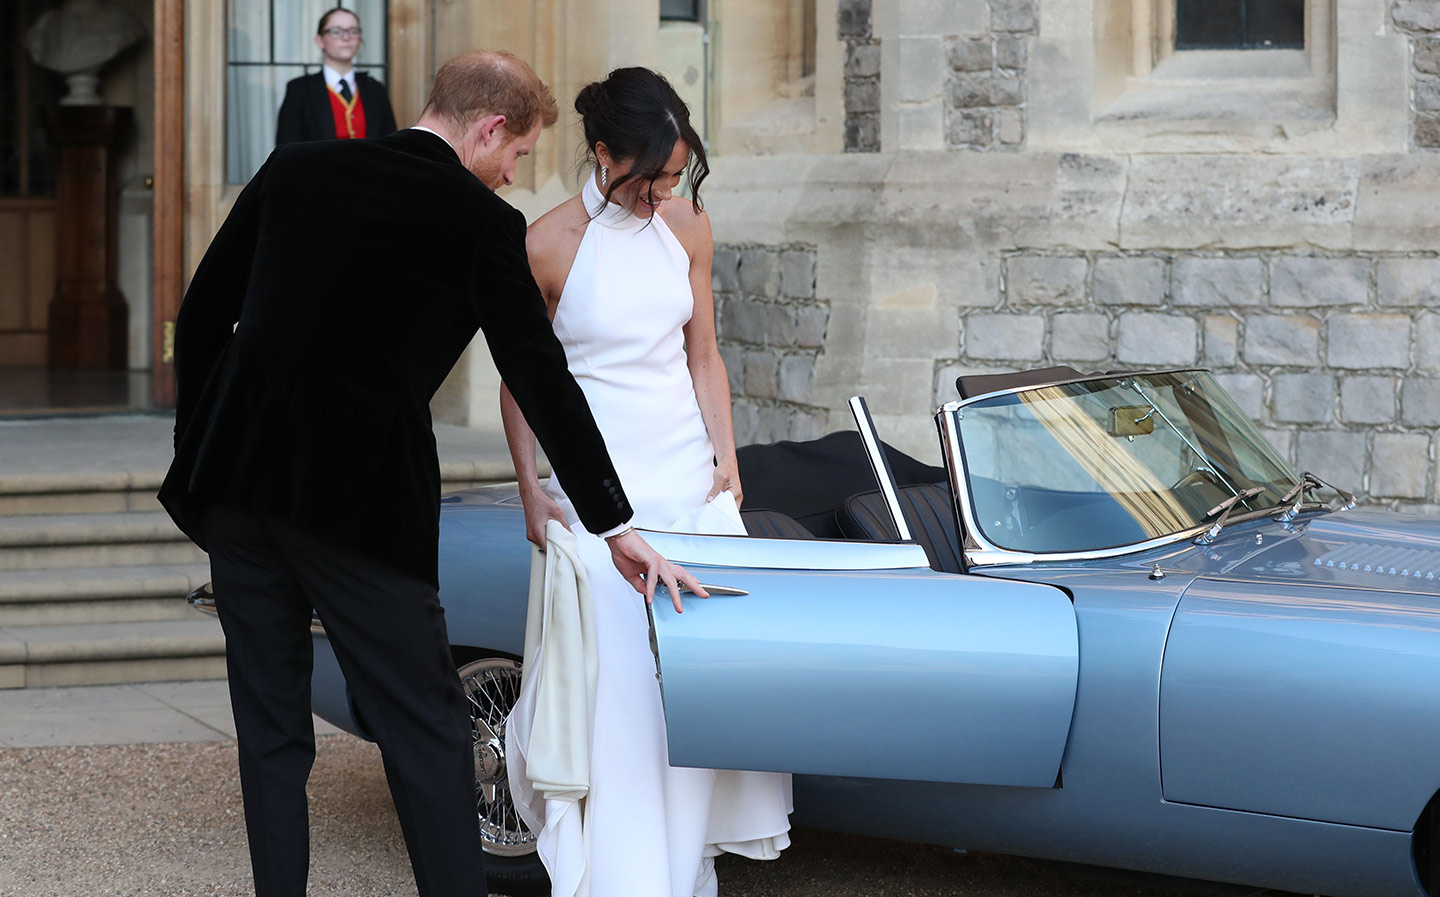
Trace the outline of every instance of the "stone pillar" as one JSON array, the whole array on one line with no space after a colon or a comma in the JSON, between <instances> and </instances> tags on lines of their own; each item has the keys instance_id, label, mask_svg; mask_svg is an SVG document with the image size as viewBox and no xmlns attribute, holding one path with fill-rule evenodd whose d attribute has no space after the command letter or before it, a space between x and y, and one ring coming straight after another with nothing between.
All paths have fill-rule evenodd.
<instances>
[{"instance_id":1,"label":"stone pillar","mask_svg":"<svg viewBox=\"0 0 1440 897\"><path fill-rule=\"evenodd\" d=\"M55 130L60 149L56 204L57 288L49 310L49 364L51 368L124 369L128 336L128 308L116 284L116 231L117 197L114 170L119 139L130 122L129 109L105 106L59 106L55 113Z\"/></svg>"}]
</instances>

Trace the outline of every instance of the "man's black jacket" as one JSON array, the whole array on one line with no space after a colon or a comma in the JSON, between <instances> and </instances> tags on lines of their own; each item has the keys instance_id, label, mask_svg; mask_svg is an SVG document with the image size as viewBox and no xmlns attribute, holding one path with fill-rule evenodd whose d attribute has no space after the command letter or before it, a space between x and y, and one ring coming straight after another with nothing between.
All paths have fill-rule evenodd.
<instances>
[{"instance_id":1,"label":"man's black jacket","mask_svg":"<svg viewBox=\"0 0 1440 897\"><path fill-rule=\"evenodd\" d=\"M295 142L337 138L335 120L323 71L290 80L277 117L276 146ZM385 86L364 72L355 72L355 81L365 116L367 137L381 137L396 132L396 123Z\"/></svg>"},{"instance_id":2,"label":"man's black jacket","mask_svg":"<svg viewBox=\"0 0 1440 897\"><path fill-rule=\"evenodd\" d=\"M204 548L203 507L209 500L280 517L335 542L358 549L426 582L436 583L440 478L428 402L476 332L482 328L493 358L587 528L597 533L626 521L632 513L583 394L569 372L527 263L524 218L465 169L444 139L412 128L381 139L296 143L276 150L246 187L195 272L176 320L176 455L159 497L182 530Z\"/></svg>"}]
</instances>

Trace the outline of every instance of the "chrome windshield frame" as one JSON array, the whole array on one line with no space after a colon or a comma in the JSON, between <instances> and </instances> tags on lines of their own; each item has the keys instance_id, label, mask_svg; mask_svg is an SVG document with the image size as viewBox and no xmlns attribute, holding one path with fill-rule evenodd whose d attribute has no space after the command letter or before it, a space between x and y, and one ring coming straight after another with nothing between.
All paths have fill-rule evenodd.
<instances>
[{"instance_id":1,"label":"chrome windshield frame","mask_svg":"<svg viewBox=\"0 0 1440 897\"><path fill-rule=\"evenodd\" d=\"M1006 565L1025 565L1042 562L1069 562L1094 560L1125 556L1193 539L1208 529L1210 524L1203 521L1189 528L1143 541L1105 548L1076 551L1041 552L1015 550L996 545L987 538L979 525L970 490L958 415L965 407L987 399L1050 387L1103 380L1118 380L1128 377L1186 373L1208 373L1204 368L1170 368L1097 374L998 390L943 404L935 412L942 452L963 533L961 548L967 568ZM1275 508L1265 508L1233 516L1231 524L1260 518L1274 513Z\"/></svg>"}]
</instances>

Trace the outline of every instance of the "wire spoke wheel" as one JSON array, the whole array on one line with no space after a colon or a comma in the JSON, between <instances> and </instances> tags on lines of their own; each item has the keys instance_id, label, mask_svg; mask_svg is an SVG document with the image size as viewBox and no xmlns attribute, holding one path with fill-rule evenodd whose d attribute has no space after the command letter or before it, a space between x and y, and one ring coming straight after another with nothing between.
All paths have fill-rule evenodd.
<instances>
[{"instance_id":1,"label":"wire spoke wheel","mask_svg":"<svg viewBox=\"0 0 1440 897\"><path fill-rule=\"evenodd\" d=\"M464 664L458 672L470 708L475 769L475 805L484 851L494 857L534 856L537 836L527 828L516 811L507 777L505 758L505 731L507 717L519 696L521 677L521 663L507 658L487 658Z\"/></svg>"}]
</instances>

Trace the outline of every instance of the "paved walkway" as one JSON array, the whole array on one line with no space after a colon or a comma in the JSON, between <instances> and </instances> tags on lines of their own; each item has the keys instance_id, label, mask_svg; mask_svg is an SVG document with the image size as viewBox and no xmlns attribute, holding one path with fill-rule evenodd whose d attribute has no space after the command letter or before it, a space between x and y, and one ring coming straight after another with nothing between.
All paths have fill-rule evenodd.
<instances>
[{"instance_id":1,"label":"paved walkway","mask_svg":"<svg viewBox=\"0 0 1440 897\"><path fill-rule=\"evenodd\" d=\"M222 680L0 690L0 748L13 748L231 741L235 735L226 681ZM336 734L341 731L316 717L316 735Z\"/></svg>"}]
</instances>

